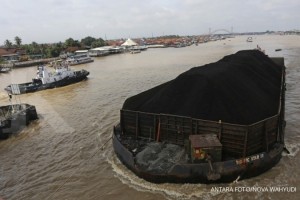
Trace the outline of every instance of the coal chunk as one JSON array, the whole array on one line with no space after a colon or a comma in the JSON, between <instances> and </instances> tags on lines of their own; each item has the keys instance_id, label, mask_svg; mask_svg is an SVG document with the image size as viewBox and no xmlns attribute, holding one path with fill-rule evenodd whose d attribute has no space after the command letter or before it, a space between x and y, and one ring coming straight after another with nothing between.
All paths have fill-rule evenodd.
<instances>
[{"instance_id":1,"label":"coal chunk","mask_svg":"<svg viewBox=\"0 0 300 200\"><path fill-rule=\"evenodd\" d=\"M185 152L183 148L177 145L171 144L167 144L154 142L150 142L152 143L147 144L146 148L137 154L136 159L136 163L138 166L146 171L150 172L159 173L167 173L170 169L170 168L178 163L183 160L184 160L184 152Z\"/></svg>"},{"instance_id":2,"label":"coal chunk","mask_svg":"<svg viewBox=\"0 0 300 200\"><path fill-rule=\"evenodd\" d=\"M277 114L280 100L281 79L284 66L281 66L272 61L267 55L257 50L243 50L231 55L226 56L217 62L193 68L179 75L177 78L129 98L124 102L123 109L154 113L160 113L177 115L215 121L220 121L230 123L248 125L259 121Z\"/></svg>"}]
</instances>

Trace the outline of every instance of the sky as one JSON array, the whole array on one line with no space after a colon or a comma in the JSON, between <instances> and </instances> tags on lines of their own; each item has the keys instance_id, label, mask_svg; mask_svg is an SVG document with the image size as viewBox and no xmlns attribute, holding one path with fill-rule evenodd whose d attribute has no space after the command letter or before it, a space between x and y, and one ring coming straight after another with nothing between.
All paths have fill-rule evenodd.
<instances>
[{"instance_id":1,"label":"sky","mask_svg":"<svg viewBox=\"0 0 300 200\"><path fill-rule=\"evenodd\" d=\"M34 42L41 43L50 43L63 42L70 37L76 40L80 40L88 36L110 40L122 38L136 38L169 35L197 35L208 34L210 29L212 31L224 29L238 33L246 32L275 31L285 31L289 30L300 29L300 0L146 0L36 0L0 0L0 45L3 45L5 40L9 40L14 43L15 36L21 37L23 45Z\"/></svg>"}]
</instances>

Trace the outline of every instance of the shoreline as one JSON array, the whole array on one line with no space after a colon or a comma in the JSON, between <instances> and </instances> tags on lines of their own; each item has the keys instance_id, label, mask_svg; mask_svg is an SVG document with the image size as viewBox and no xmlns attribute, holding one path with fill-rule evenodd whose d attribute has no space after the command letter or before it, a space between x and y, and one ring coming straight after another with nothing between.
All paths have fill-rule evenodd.
<instances>
[{"instance_id":1,"label":"shoreline","mask_svg":"<svg viewBox=\"0 0 300 200\"><path fill-rule=\"evenodd\" d=\"M15 68L28 67L37 65L42 64L46 64L52 61L59 59L60 58L48 58L46 59L41 59L28 61L12 63L8 64L0 64L0 68L11 68L11 69Z\"/></svg>"}]
</instances>

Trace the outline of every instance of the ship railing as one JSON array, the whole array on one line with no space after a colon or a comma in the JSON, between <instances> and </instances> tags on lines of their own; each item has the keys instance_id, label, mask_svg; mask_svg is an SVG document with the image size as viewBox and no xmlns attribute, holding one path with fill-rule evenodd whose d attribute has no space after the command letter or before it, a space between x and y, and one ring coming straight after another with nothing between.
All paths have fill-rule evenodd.
<instances>
[{"instance_id":1,"label":"ship railing","mask_svg":"<svg viewBox=\"0 0 300 200\"><path fill-rule=\"evenodd\" d=\"M125 136L137 137L135 139L144 138L148 138L154 141L167 142L184 146L190 135L205 134L216 134L222 145L222 149L225 154L235 157L244 157L264 151L268 152L275 143L284 143L284 131L285 121L284 117L285 107L285 67L282 59L279 60L282 66L282 72L280 93L279 100L278 112L274 115L262 120L249 125L244 125L228 123L220 121L212 121L181 116L159 113L151 113L136 111L122 109L120 112L120 121L121 133Z\"/></svg>"},{"instance_id":2,"label":"ship railing","mask_svg":"<svg viewBox=\"0 0 300 200\"><path fill-rule=\"evenodd\" d=\"M138 139L147 138L153 141L167 142L179 145L185 145L186 140L188 140L189 135L206 134L216 134L223 147L223 151L235 157L244 157L259 152L263 150L267 151L278 141L277 134L278 136L279 115L277 114L273 116L250 125L243 125L227 123L220 121L218 122L174 115L149 113L127 110L121 110L120 114L121 116L121 130L123 135L134 137Z\"/></svg>"},{"instance_id":3,"label":"ship railing","mask_svg":"<svg viewBox=\"0 0 300 200\"><path fill-rule=\"evenodd\" d=\"M27 110L34 108L34 106L27 104L15 104L7 106L6 105L6 109L4 108L1 109L1 120L3 121L7 119L12 119L19 115L19 114L24 113L26 114L27 112Z\"/></svg>"}]
</instances>

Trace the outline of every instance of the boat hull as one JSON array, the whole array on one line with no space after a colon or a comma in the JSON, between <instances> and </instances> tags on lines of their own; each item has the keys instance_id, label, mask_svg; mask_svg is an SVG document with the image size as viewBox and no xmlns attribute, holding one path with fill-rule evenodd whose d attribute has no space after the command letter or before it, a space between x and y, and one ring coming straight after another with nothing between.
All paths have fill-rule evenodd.
<instances>
[{"instance_id":1,"label":"boat hull","mask_svg":"<svg viewBox=\"0 0 300 200\"><path fill-rule=\"evenodd\" d=\"M243 179L253 177L259 175L268 170L278 163L281 158L281 154L283 150L283 145L278 143L268 152L262 152L245 158L228 160L221 162L216 162L212 163L213 171L211 169L209 163L179 163L175 164L169 169L167 173L152 173L144 170L135 163L135 155L126 148L122 143L119 136L120 131L115 127L112 140L114 151L121 162L138 176L150 182L157 183L163 183L167 182L174 183L210 183L231 182L237 179Z\"/></svg>"},{"instance_id":2,"label":"boat hull","mask_svg":"<svg viewBox=\"0 0 300 200\"><path fill-rule=\"evenodd\" d=\"M35 106L27 104L14 104L16 105L2 106L1 105L0 109L2 113L6 113L5 119L3 116L0 125L0 139L7 139L10 135L18 132L24 128L25 126L29 125L31 121L38 119L38 118Z\"/></svg>"},{"instance_id":3,"label":"boat hull","mask_svg":"<svg viewBox=\"0 0 300 200\"><path fill-rule=\"evenodd\" d=\"M80 61L79 59L79 61L75 61L69 62L69 65L72 66L82 64L93 62L95 61L91 59L89 60L84 60Z\"/></svg>"},{"instance_id":4,"label":"boat hull","mask_svg":"<svg viewBox=\"0 0 300 200\"><path fill-rule=\"evenodd\" d=\"M61 80L51 83L46 84L36 83L31 82L29 83L19 84L19 86L20 94L29 93L42 90L54 88L59 87L61 87L75 83L85 80L89 74L89 72L85 70L82 70L78 75L71 77L67 77ZM4 89L10 93L12 93L11 84Z\"/></svg>"}]
</instances>

